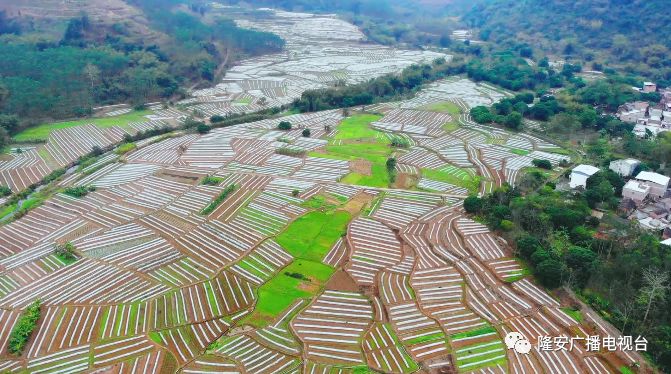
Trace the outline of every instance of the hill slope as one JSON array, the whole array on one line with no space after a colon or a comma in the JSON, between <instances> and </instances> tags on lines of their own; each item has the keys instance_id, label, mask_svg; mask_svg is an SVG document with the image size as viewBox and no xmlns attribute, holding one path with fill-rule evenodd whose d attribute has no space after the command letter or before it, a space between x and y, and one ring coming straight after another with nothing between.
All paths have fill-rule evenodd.
<instances>
[{"instance_id":1,"label":"hill slope","mask_svg":"<svg viewBox=\"0 0 671 374\"><path fill-rule=\"evenodd\" d=\"M622 67L629 72L645 75L655 79L671 80L671 61L670 57L671 39L667 38L671 30L671 23L661 16L668 7L668 0L527 0L496 0L478 3L462 17L469 26L479 29L481 37L487 41L515 46L524 43L562 58L576 59L614 67Z\"/></svg>"}]
</instances>

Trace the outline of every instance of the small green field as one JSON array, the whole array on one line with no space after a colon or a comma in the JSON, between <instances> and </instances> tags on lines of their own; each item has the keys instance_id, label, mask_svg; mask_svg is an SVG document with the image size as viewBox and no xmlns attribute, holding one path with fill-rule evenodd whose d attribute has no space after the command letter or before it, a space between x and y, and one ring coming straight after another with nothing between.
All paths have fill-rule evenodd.
<instances>
[{"instance_id":1,"label":"small green field","mask_svg":"<svg viewBox=\"0 0 671 374\"><path fill-rule=\"evenodd\" d=\"M521 149L513 148L509 148L510 152L515 154L524 156L530 153L530 151Z\"/></svg>"},{"instance_id":2,"label":"small green field","mask_svg":"<svg viewBox=\"0 0 671 374\"><path fill-rule=\"evenodd\" d=\"M420 170L423 177L434 180L448 183L468 189L470 192L474 193L478 191L481 178L480 176L474 176L462 169L452 166L448 166L439 170L424 168Z\"/></svg>"},{"instance_id":3,"label":"small green field","mask_svg":"<svg viewBox=\"0 0 671 374\"><path fill-rule=\"evenodd\" d=\"M582 313L578 310L572 308L564 307L566 308L561 308L561 310L572 318L579 323L582 323L583 319L583 317Z\"/></svg>"},{"instance_id":4,"label":"small green field","mask_svg":"<svg viewBox=\"0 0 671 374\"><path fill-rule=\"evenodd\" d=\"M439 102L427 105L421 108L424 110L430 111L447 113L453 116L458 116L461 112L459 108L455 103L447 101Z\"/></svg>"},{"instance_id":5,"label":"small green field","mask_svg":"<svg viewBox=\"0 0 671 374\"><path fill-rule=\"evenodd\" d=\"M379 132L369 127L369 124L382 118L380 115L366 114L360 114L348 118L344 120L339 124L337 133L333 139L339 140L360 139L365 139L370 138L375 139Z\"/></svg>"},{"instance_id":6,"label":"small green field","mask_svg":"<svg viewBox=\"0 0 671 374\"><path fill-rule=\"evenodd\" d=\"M361 114L345 119L338 127L338 132L331 143L325 147L325 153L319 152L311 152L308 156L351 161L356 160L365 160L371 162L371 170L370 175L353 172L344 177L341 182L349 184L376 187L389 187L390 180L385 165L386 161L391 155L393 150L390 146L390 139L382 132L371 128L368 124L381 118L379 115Z\"/></svg>"},{"instance_id":7,"label":"small green field","mask_svg":"<svg viewBox=\"0 0 671 374\"><path fill-rule=\"evenodd\" d=\"M277 242L293 256L299 258L315 261L321 261L335 243L346 231L346 227L352 217L348 212L342 211L329 212L313 211L297 219L288 226L286 230L277 237Z\"/></svg>"},{"instance_id":8,"label":"small green field","mask_svg":"<svg viewBox=\"0 0 671 374\"><path fill-rule=\"evenodd\" d=\"M335 270L328 266L316 261L312 261L301 259L296 259L267 282L260 287L258 293L258 300L254 311L250 316L246 317L243 323L247 323L257 327L261 327L266 325L273 320L299 298L309 298L319 293L322 289L324 284L329 278ZM303 276L303 280L293 276L287 274L299 274Z\"/></svg>"},{"instance_id":9,"label":"small green field","mask_svg":"<svg viewBox=\"0 0 671 374\"><path fill-rule=\"evenodd\" d=\"M27 129L17 134L12 138L15 141L47 140L51 131L89 124L93 124L101 128L106 128L115 126L126 127L131 122L140 122L148 120L144 116L153 113L147 109L140 111L134 111L123 115L110 117L89 118L71 121L41 124Z\"/></svg>"},{"instance_id":10,"label":"small green field","mask_svg":"<svg viewBox=\"0 0 671 374\"><path fill-rule=\"evenodd\" d=\"M241 98L233 101L233 104L248 105L252 103L252 100L249 98Z\"/></svg>"}]
</instances>

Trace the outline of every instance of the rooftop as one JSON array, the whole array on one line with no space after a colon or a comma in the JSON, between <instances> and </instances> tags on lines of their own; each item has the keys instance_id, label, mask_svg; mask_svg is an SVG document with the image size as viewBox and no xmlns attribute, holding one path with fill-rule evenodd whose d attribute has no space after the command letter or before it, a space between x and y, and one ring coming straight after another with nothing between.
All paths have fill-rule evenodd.
<instances>
[{"instance_id":1,"label":"rooftop","mask_svg":"<svg viewBox=\"0 0 671 374\"><path fill-rule=\"evenodd\" d=\"M640 184L640 182L635 180L631 180L627 182L623 188L624 189L643 193L647 193L649 191L650 187L645 185Z\"/></svg>"},{"instance_id":2,"label":"rooftop","mask_svg":"<svg viewBox=\"0 0 671 374\"><path fill-rule=\"evenodd\" d=\"M599 171L600 171L600 169L596 167L591 165L582 164L577 166L571 171L591 176Z\"/></svg>"},{"instance_id":3,"label":"rooftop","mask_svg":"<svg viewBox=\"0 0 671 374\"><path fill-rule=\"evenodd\" d=\"M659 174L654 172L642 171L635 178L639 180L652 182L660 185L667 186L668 186L670 178L664 175Z\"/></svg>"},{"instance_id":4,"label":"rooftop","mask_svg":"<svg viewBox=\"0 0 671 374\"><path fill-rule=\"evenodd\" d=\"M636 165L640 164L640 162L639 160L628 158L630 159L623 159L612 161L611 164L616 163L624 163L628 165Z\"/></svg>"}]
</instances>

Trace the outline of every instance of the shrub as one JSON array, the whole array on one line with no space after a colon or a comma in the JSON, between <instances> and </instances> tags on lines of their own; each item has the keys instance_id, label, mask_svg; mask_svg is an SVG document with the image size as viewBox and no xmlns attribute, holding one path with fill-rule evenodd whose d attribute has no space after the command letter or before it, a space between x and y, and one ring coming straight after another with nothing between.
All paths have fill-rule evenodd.
<instances>
[{"instance_id":1,"label":"shrub","mask_svg":"<svg viewBox=\"0 0 671 374\"><path fill-rule=\"evenodd\" d=\"M292 125L290 122L286 121L282 121L278 124L277 128L280 130L290 130L292 129Z\"/></svg>"},{"instance_id":2,"label":"shrub","mask_svg":"<svg viewBox=\"0 0 671 374\"><path fill-rule=\"evenodd\" d=\"M225 119L226 118L220 115L214 115L210 117L210 121L213 123L219 123L224 121Z\"/></svg>"},{"instance_id":3,"label":"shrub","mask_svg":"<svg viewBox=\"0 0 671 374\"><path fill-rule=\"evenodd\" d=\"M288 156L297 157L301 157L305 155L305 150L289 148L287 147L281 147L283 148L278 148L275 152L278 154Z\"/></svg>"},{"instance_id":4,"label":"shrub","mask_svg":"<svg viewBox=\"0 0 671 374\"><path fill-rule=\"evenodd\" d=\"M311 132L309 128L307 128L302 131L302 136L305 137L309 137L311 136Z\"/></svg>"},{"instance_id":5,"label":"shrub","mask_svg":"<svg viewBox=\"0 0 671 374\"><path fill-rule=\"evenodd\" d=\"M470 196L469 196L465 199L463 204L464 208L467 213L475 214L479 212L482 208L483 203L481 198L477 197L479 196L472 195Z\"/></svg>"},{"instance_id":6,"label":"shrub","mask_svg":"<svg viewBox=\"0 0 671 374\"><path fill-rule=\"evenodd\" d=\"M124 143L118 146L116 150L115 151L116 154L121 155L125 154L133 150L137 147L135 143L131 142L132 143Z\"/></svg>"},{"instance_id":7,"label":"shrub","mask_svg":"<svg viewBox=\"0 0 671 374\"><path fill-rule=\"evenodd\" d=\"M532 159L532 164L536 167L544 169L551 170L552 169L552 165L550 161L545 159L534 159L533 161Z\"/></svg>"},{"instance_id":8,"label":"shrub","mask_svg":"<svg viewBox=\"0 0 671 374\"><path fill-rule=\"evenodd\" d=\"M196 131L200 134L204 134L209 132L211 128L207 125L204 123L199 123L196 128Z\"/></svg>"},{"instance_id":9,"label":"shrub","mask_svg":"<svg viewBox=\"0 0 671 374\"><path fill-rule=\"evenodd\" d=\"M8 349L11 354L17 355L21 354L34 330L40 317L40 310L41 304L40 300L36 300L23 312L18 321L12 330L9 339Z\"/></svg>"},{"instance_id":10,"label":"shrub","mask_svg":"<svg viewBox=\"0 0 671 374\"><path fill-rule=\"evenodd\" d=\"M232 184L227 187L216 197L214 201L204 208L200 213L202 215L207 215L213 212L230 194L234 192L236 188L237 188L235 184Z\"/></svg>"},{"instance_id":11,"label":"shrub","mask_svg":"<svg viewBox=\"0 0 671 374\"><path fill-rule=\"evenodd\" d=\"M73 244L69 242L62 244L56 244L54 250L54 254L60 259L67 264L74 262L77 258L75 252L75 248Z\"/></svg>"},{"instance_id":12,"label":"shrub","mask_svg":"<svg viewBox=\"0 0 671 374\"><path fill-rule=\"evenodd\" d=\"M224 181L224 178L213 176L209 176L209 175L202 179L200 183L202 185L208 185L213 186L217 185L223 181Z\"/></svg>"},{"instance_id":13,"label":"shrub","mask_svg":"<svg viewBox=\"0 0 671 374\"><path fill-rule=\"evenodd\" d=\"M407 139L400 137L394 137L391 141L391 143L392 147L401 148L408 148L410 147L410 143Z\"/></svg>"},{"instance_id":14,"label":"shrub","mask_svg":"<svg viewBox=\"0 0 671 374\"><path fill-rule=\"evenodd\" d=\"M80 186L76 187L69 187L64 190L63 189L63 193L73 197L80 198L85 196L89 193L87 192L92 192L96 190L97 189L93 186Z\"/></svg>"},{"instance_id":15,"label":"shrub","mask_svg":"<svg viewBox=\"0 0 671 374\"><path fill-rule=\"evenodd\" d=\"M6 186L0 186L0 197L4 197L10 195L11 195L12 192L10 188Z\"/></svg>"},{"instance_id":16,"label":"shrub","mask_svg":"<svg viewBox=\"0 0 671 374\"><path fill-rule=\"evenodd\" d=\"M512 221L504 219L500 222L500 226L501 230L506 231L510 231L514 228L514 224Z\"/></svg>"}]
</instances>

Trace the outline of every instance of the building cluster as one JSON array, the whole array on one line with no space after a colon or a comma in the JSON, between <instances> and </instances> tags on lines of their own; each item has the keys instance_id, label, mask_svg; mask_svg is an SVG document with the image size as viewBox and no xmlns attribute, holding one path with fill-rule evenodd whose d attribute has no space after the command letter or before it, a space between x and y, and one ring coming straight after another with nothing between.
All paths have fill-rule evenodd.
<instances>
[{"instance_id":1,"label":"building cluster","mask_svg":"<svg viewBox=\"0 0 671 374\"><path fill-rule=\"evenodd\" d=\"M652 106L647 102L641 101L626 103L618 107L617 116L622 121L635 124L633 131L635 135L641 138L648 136L657 136L660 132L671 131L671 89L659 90L661 97L660 102L656 105ZM643 88L634 88L638 91L644 93L650 93L657 92L657 85L651 82L645 82Z\"/></svg>"},{"instance_id":2,"label":"building cluster","mask_svg":"<svg viewBox=\"0 0 671 374\"><path fill-rule=\"evenodd\" d=\"M639 171L641 163L634 159L613 160L609 165L609 169L628 180L622 190L622 198L618 211L632 220L636 220L642 228L650 230L663 232L664 238L671 237L671 192L669 188L671 178L661 174L648 171ZM600 171L597 167L589 165L579 165L571 171L569 186L573 188L586 188L588 178Z\"/></svg>"}]
</instances>

